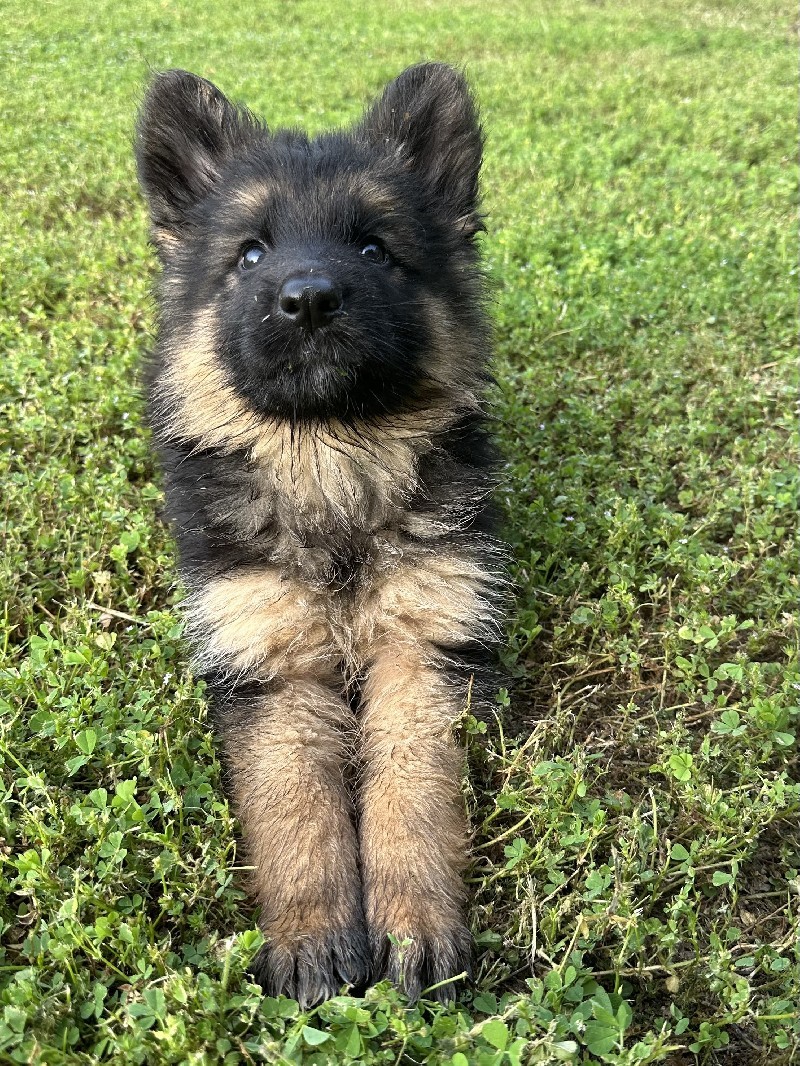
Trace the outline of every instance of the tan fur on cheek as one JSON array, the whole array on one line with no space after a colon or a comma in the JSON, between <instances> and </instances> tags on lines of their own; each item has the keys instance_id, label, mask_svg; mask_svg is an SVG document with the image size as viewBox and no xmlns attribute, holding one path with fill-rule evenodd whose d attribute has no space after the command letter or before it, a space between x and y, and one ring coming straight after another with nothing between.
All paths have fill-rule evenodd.
<instances>
[{"instance_id":1,"label":"tan fur on cheek","mask_svg":"<svg viewBox=\"0 0 800 1066\"><path fill-rule=\"evenodd\" d=\"M208 308L198 315L190 328L170 341L168 360L155 393L154 410L156 428L167 440L196 440L199 448L217 448L224 451L250 446L259 434L259 420L229 382L215 352L217 321L214 308Z\"/></svg>"},{"instance_id":2,"label":"tan fur on cheek","mask_svg":"<svg viewBox=\"0 0 800 1066\"><path fill-rule=\"evenodd\" d=\"M312 677L329 677L336 666L336 657L326 616L324 600L301 585L281 576L280 571L264 568L214 579L190 597L185 613L198 650L195 661L199 669L220 668L238 672L253 672L263 679L279 675L286 677L302 675Z\"/></svg>"},{"instance_id":3,"label":"tan fur on cheek","mask_svg":"<svg viewBox=\"0 0 800 1066\"><path fill-rule=\"evenodd\" d=\"M444 305L428 293L421 295L421 301L425 311L425 320L431 335L431 344L424 365L425 373L443 392L446 402L451 409L467 412L480 410L481 405L480 396L484 393L485 385L478 375L478 364L464 361L463 354L473 352L475 348L474 339L452 316Z\"/></svg>"}]
</instances>

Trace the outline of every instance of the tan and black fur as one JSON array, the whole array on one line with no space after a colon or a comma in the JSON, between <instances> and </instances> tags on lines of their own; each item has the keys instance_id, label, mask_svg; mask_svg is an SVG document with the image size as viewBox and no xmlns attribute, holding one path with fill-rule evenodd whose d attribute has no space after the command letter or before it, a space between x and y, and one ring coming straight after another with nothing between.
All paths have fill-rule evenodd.
<instances>
[{"instance_id":1,"label":"tan and black fur","mask_svg":"<svg viewBox=\"0 0 800 1066\"><path fill-rule=\"evenodd\" d=\"M462 756L452 734L469 692L489 683L486 650L496 637L500 578L488 504L492 459L483 424L488 336L474 234L481 228L477 185L482 143L475 109L462 75L439 63L404 71L355 128L310 139L298 131L271 131L204 80L177 70L153 80L138 123L137 160L162 266L159 337L150 380L151 421L165 471L168 514L177 536L197 671L206 679L232 801L241 823L266 943L253 967L266 990L295 996L305 1004L388 975L414 997L433 983L442 999L470 961L463 880L468 834L460 786Z\"/></svg>"}]
</instances>

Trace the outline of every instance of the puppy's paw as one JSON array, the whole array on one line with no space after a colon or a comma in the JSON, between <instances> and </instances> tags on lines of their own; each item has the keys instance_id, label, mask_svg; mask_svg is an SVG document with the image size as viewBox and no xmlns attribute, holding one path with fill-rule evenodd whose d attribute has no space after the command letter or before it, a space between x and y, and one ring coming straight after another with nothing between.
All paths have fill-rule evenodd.
<instances>
[{"instance_id":1,"label":"puppy's paw","mask_svg":"<svg viewBox=\"0 0 800 1066\"><path fill-rule=\"evenodd\" d=\"M416 1001L424 991L436 985L425 997L444 1002L456 998L458 986L452 979L471 974L471 936L462 924L451 928L438 930L434 933L373 936L373 955L375 959L374 981L388 978L406 993L410 1000Z\"/></svg>"},{"instance_id":2,"label":"puppy's paw","mask_svg":"<svg viewBox=\"0 0 800 1066\"><path fill-rule=\"evenodd\" d=\"M253 978L268 995L276 996L282 994L299 1002L301 1009L307 1009L339 993L344 984L359 993L366 986L371 970L371 955L366 935L362 927L354 924L348 928L298 936L290 941L270 941L263 945L252 961L249 969Z\"/></svg>"}]
</instances>

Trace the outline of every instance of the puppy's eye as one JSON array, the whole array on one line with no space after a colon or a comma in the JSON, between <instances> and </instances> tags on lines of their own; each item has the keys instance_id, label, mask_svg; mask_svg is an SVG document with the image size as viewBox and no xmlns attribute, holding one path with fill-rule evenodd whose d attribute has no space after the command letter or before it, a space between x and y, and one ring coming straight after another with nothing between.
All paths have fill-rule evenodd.
<instances>
[{"instance_id":1,"label":"puppy's eye","mask_svg":"<svg viewBox=\"0 0 800 1066\"><path fill-rule=\"evenodd\" d=\"M264 246L254 243L245 248L240 261L241 268L245 270L249 270L257 266L265 254Z\"/></svg>"},{"instance_id":2,"label":"puppy's eye","mask_svg":"<svg viewBox=\"0 0 800 1066\"><path fill-rule=\"evenodd\" d=\"M380 263L384 263L388 258L387 253L383 245L375 239L369 239L363 246L361 250L361 256L371 262Z\"/></svg>"}]
</instances>

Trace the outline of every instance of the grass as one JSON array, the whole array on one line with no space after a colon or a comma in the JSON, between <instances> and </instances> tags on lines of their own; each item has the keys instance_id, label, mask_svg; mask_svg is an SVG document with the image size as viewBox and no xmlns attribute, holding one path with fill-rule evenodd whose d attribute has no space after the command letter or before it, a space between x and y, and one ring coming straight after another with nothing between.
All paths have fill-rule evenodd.
<instances>
[{"instance_id":1,"label":"grass","mask_svg":"<svg viewBox=\"0 0 800 1066\"><path fill-rule=\"evenodd\" d=\"M796 200L793 10L780 0L643 0L344 4L341 0L226 5L55 3L4 8L0 262L4 622L0 725L0 1063L429 1063L456 1066L546 1063L782 1064L800 1059L798 912L800 908L796 513L796 260L790 223ZM138 367L153 338L152 262L131 159L131 123L147 69L181 65L210 77L273 121L321 127L355 118L363 101L406 64L426 56L466 64L486 115L486 241L498 340L498 432L507 462L503 496L519 594L505 655L514 683L488 722L464 715L475 860L471 875L478 978L453 1007L408 1006L388 984L301 1015L295 1002L260 997L243 972L260 939L238 882L234 824L223 797L200 687L187 672L171 543L157 516L161 492L143 428Z\"/></svg>"}]
</instances>

